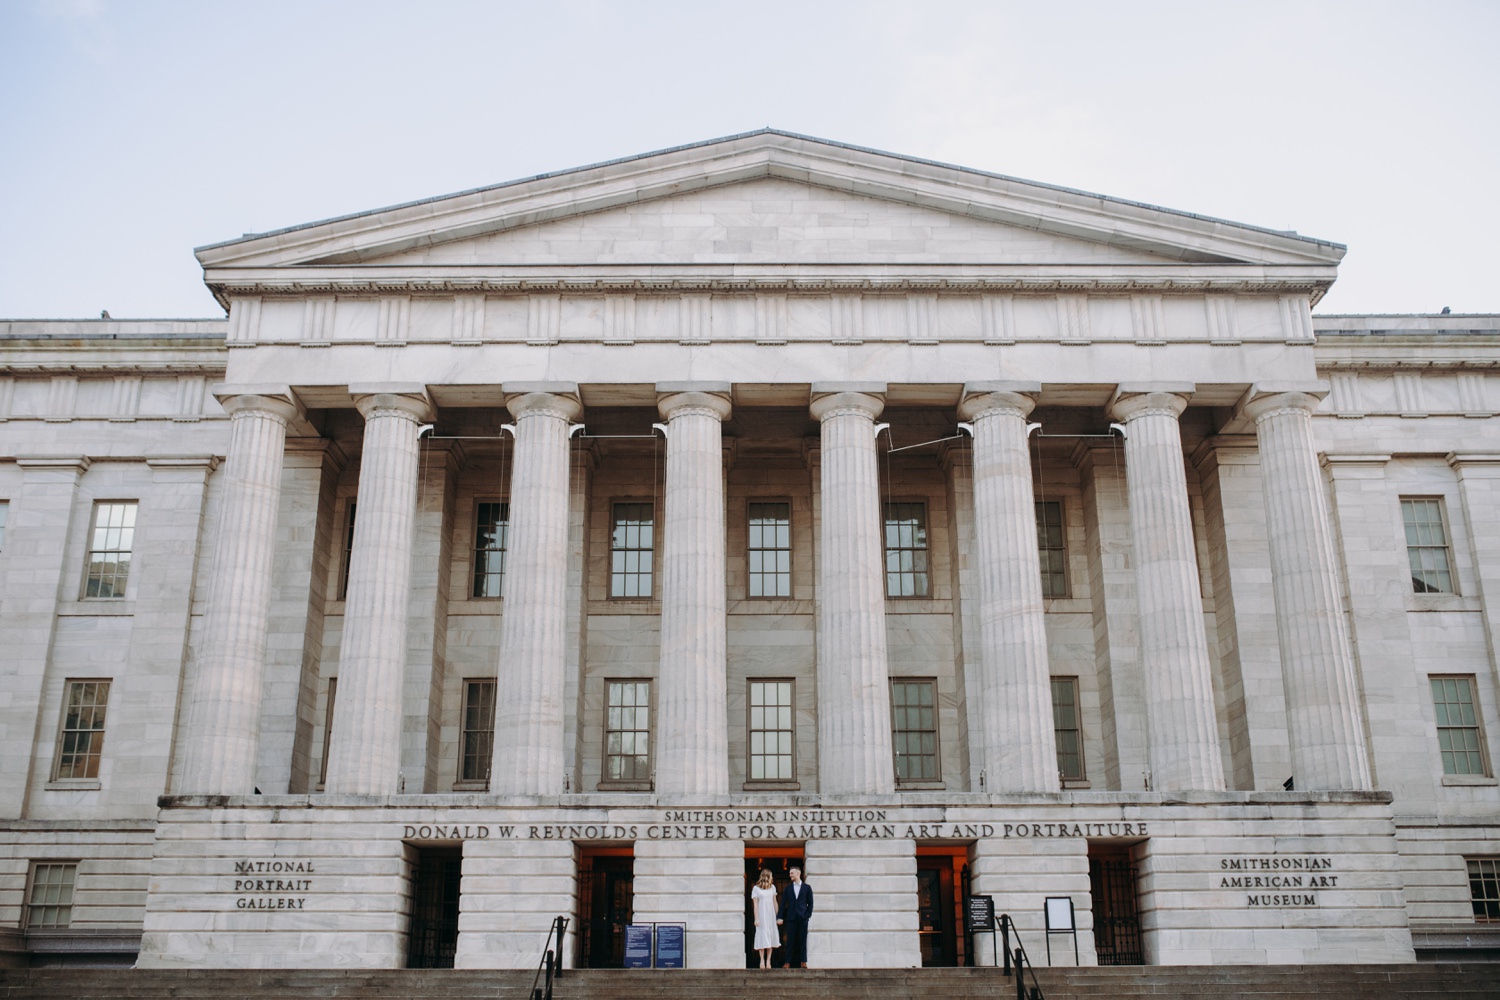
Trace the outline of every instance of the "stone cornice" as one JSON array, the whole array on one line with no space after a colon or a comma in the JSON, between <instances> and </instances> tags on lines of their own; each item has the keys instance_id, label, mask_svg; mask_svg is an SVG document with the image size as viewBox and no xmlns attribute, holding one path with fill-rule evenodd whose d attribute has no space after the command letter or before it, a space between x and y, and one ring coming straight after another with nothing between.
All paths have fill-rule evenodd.
<instances>
[{"instance_id":1,"label":"stone cornice","mask_svg":"<svg viewBox=\"0 0 1500 1000\"><path fill-rule=\"evenodd\" d=\"M887 266L847 265L847 271L824 268L797 273L797 266L766 265L753 267L686 264L640 268L606 265L546 273L515 268L466 268L462 276L431 268L360 269L363 273L317 273L317 269L298 269L297 273L209 274L205 281L226 308L231 297L446 295L468 292L502 295L538 293L576 294L717 292L726 294L867 292L876 294L910 292L1054 294L1061 292L1120 294L1143 291L1171 294L1236 293L1309 295L1315 305L1334 280L1333 268L1289 269L1232 266L1184 268L1184 273L1166 274L1158 267L1102 266L1098 267L1008 266L1002 269L960 265L903 266L896 274Z\"/></svg>"}]
</instances>

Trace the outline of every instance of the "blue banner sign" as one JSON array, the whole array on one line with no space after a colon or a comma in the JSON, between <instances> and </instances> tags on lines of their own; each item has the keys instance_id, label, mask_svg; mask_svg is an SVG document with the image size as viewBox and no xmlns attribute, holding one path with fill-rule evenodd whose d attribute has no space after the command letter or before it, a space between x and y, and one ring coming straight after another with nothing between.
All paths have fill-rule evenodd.
<instances>
[{"instance_id":1,"label":"blue banner sign","mask_svg":"<svg viewBox=\"0 0 1500 1000\"><path fill-rule=\"evenodd\" d=\"M629 924L625 926L624 968L650 968L652 961L652 924Z\"/></svg>"},{"instance_id":2,"label":"blue banner sign","mask_svg":"<svg viewBox=\"0 0 1500 1000\"><path fill-rule=\"evenodd\" d=\"M684 969L684 926L679 924L661 924L656 927L655 954L655 967L661 969Z\"/></svg>"}]
</instances>

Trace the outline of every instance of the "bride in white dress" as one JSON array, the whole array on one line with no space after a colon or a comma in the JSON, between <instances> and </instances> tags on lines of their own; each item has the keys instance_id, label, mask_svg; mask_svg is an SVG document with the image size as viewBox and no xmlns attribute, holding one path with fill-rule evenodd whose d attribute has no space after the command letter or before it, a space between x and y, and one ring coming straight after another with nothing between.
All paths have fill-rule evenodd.
<instances>
[{"instance_id":1,"label":"bride in white dress","mask_svg":"<svg viewBox=\"0 0 1500 1000\"><path fill-rule=\"evenodd\" d=\"M781 945L777 929L778 895L770 870L762 870L757 883L751 892L751 901L755 922L754 946L760 957L760 969L769 969L772 950Z\"/></svg>"}]
</instances>

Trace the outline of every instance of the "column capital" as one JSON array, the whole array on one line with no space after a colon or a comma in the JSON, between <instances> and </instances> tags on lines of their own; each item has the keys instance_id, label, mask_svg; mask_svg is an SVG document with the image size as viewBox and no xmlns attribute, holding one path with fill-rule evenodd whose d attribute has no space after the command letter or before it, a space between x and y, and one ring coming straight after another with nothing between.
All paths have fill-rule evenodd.
<instances>
[{"instance_id":1,"label":"column capital","mask_svg":"<svg viewBox=\"0 0 1500 1000\"><path fill-rule=\"evenodd\" d=\"M676 414L690 408L703 410L713 414L720 422L728 418L732 409L729 383L663 382L656 385L659 415L668 421Z\"/></svg>"},{"instance_id":2,"label":"column capital","mask_svg":"<svg viewBox=\"0 0 1500 1000\"><path fill-rule=\"evenodd\" d=\"M523 415L536 414L551 416L571 422L576 420L583 414L583 407L576 391L576 384L569 389L562 389L559 383L559 391L529 387L523 388L519 391L511 391L512 383L502 387L505 392L504 403L512 417L519 420Z\"/></svg>"},{"instance_id":3,"label":"column capital","mask_svg":"<svg viewBox=\"0 0 1500 1000\"><path fill-rule=\"evenodd\" d=\"M1292 382L1266 382L1253 384L1237 404L1238 413L1256 422L1269 415L1284 411L1301 410L1310 413L1315 410L1330 390L1330 383L1319 380Z\"/></svg>"},{"instance_id":4,"label":"column capital","mask_svg":"<svg viewBox=\"0 0 1500 1000\"><path fill-rule=\"evenodd\" d=\"M418 421L429 421L436 410L424 385L413 383L366 383L362 384L350 384L348 388L355 405L367 420L378 410L398 410Z\"/></svg>"},{"instance_id":5,"label":"column capital","mask_svg":"<svg viewBox=\"0 0 1500 1000\"><path fill-rule=\"evenodd\" d=\"M251 410L263 412L278 418L284 425L305 419L306 414L303 405L291 388L283 384L228 384L212 385L210 392L218 401L226 414L232 416L239 412Z\"/></svg>"},{"instance_id":6,"label":"column capital","mask_svg":"<svg viewBox=\"0 0 1500 1000\"><path fill-rule=\"evenodd\" d=\"M1176 419L1185 410L1190 397L1196 390L1195 384L1190 382L1143 382L1118 384L1105 409L1113 419L1129 422L1139 416L1152 413L1169 415Z\"/></svg>"},{"instance_id":7,"label":"column capital","mask_svg":"<svg viewBox=\"0 0 1500 1000\"><path fill-rule=\"evenodd\" d=\"M1037 404L1041 386L1039 382L1019 381L987 381L964 384L962 397L958 407L958 414L961 419L971 421L993 411L1016 411L1016 415L1023 418L1029 415Z\"/></svg>"},{"instance_id":8,"label":"column capital","mask_svg":"<svg viewBox=\"0 0 1500 1000\"><path fill-rule=\"evenodd\" d=\"M1467 476L1475 478L1500 478L1500 453L1488 452L1451 452L1446 457L1447 463L1458 473L1460 478Z\"/></svg>"},{"instance_id":9,"label":"column capital","mask_svg":"<svg viewBox=\"0 0 1500 1000\"><path fill-rule=\"evenodd\" d=\"M832 416L853 412L858 412L873 420L880 415L884 407L884 385L882 384L878 393L859 390L840 390L819 393L815 384L810 409L811 415L821 422Z\"/></svg>"}]
</instances>

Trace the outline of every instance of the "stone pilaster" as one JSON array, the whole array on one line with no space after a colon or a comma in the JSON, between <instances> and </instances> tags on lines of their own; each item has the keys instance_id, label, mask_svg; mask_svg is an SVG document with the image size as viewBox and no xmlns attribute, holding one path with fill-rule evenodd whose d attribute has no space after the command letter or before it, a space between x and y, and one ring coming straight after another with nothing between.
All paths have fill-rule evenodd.
<instances>
[{"instance_id":1,"label":"stone pilaster","mask_svg":"<svg viewBox=\"0 0 1500 1000\"><path fill-rule=\"evenodd\" d=\"M211 583L181 758L180 778L174 790L181 794L252 794L254 787L272 585L272 573L287 424L300 415L300 406L289 390L236 393L228 386L215 393L232 422L224 472L223 501L215 536Z\"/></svg>"},{"instance_id":2,"label":"stone pilaster","mask_svg":"<svg viewBox=\"0 0 1500 1000\"><path fill-rule=\"evenodd\" d=\"M510 522L497 683L494 753L489 789L496 794L560 795L565 785L564 718L567 647L565 605L568 565L569 505L569 427L582 412L574 387L552 387L554 392L523 386L507 394L506 403L514 420L515 447L510 488Z\"/></svg>"},{"instance_id":3,"label":"stone pilaster","mask_svg":"<svg viewBox=\"0 0 1500 1000\"><path fill-rule=\"evenodd\" d=\"M1500 664L1500 520L1495 515L1500 509L1500 453L1455 453L1448 456L1449 463L1457 475L1465 524L1468 530L1473 565L1482 607L1482 616L1491 665Z\"/></svg>"},{"instance_id":4,"label":"stone pilaster","mask_svg":"<svg viewBox=\"0 0 1500 1000\"><path fill-rule=\"evenodd\" d=\"M399 791L403 676L407 650L407 617L410 594L411 550L415 513L420 425L432 415L432 406L421 386L349 386L365 421L356 518L345 610L337 696L324 790L331 794L390 795Z\"/></svg>"},{"instance_id":5,"label":"stone pilaster","mask_svg":"<svg viewBox=\"0 0 1500 1000\"><path fill-rule=\"evenodd\" d=\"M728 788L724 483L721 424L729 415L728 385L701 386L659 384L659 412L667 422L666 490L661 581L661 637L655 791L661 794L726 795Z\"/></svg>"},{"instance_id":6,"label":"stone pilaster","mask_svg":"<svg viewBox=\"0 0 1500 1000\"><path fill-rule=\"evenodd\" d=\"M977 383L967 386L958 413L972 425L976 556L979 585L977 669L967 671L968 695L977 699L977 729L970 732L970 747L987 776L985 789L994 792L1055 791L1059 787L1031 468L1027 445L1027 418L1035 404L1039 383Z\"/></svg>"},{"instance_id":7,"label":"stone pilaster","mask_svg":"<svg viewBox=\"0 0 1500 1000\"><path fill-rule=\"evenodd\" d=\"M1095 439L1080 441L1072 456L1083 477L1083 506L1087 525L1089 590L1101 709L1101 741L1104 748L1103 787L1115 790L1135 791L1145 788L1148 769L1146 713L1139 646L1138 611L1134 578L1124 468L1124 455L1118 438L1107 443Z\"/></svg>"},{"instance_id":8,"label":"stone pilaster","mask_svg":"<svg viewBox=\"0 0 1500 1000\"><path fill-rule=\"evenodd\" d=\"M462 865L461 907L455 969L531 969L537 965L550 922L557 916L575 913L577 898L575 846L571 841L537 841L500 837L465 841ZM565 967L573 969L579 923L571 919L560 947L553 941Z\"/></svg>"},{"instance_id":9,"label":"stone pilaster","mask_svg":"<svg viewBox=\"0 0 1500 1000\"><path fill-rule=\"evenodd\" d=\"M19 817L26 815L27 783L37 734L49 732L47 719L55 720L55 706L43 719L42 694L57 621L58 604L65 585L66 554L73 527L80 482L90 463L86 457L18 458L22 476L20 491L11 497L4 539L5 571L0 577L0 650L0 692L0 759L7 762L0 770L0 816Z\"/></svg>"},{"instance_id":10,"label":"stone pilaster","mask_svg":"<svg viewBox=\"0 0 1500 1000\"><path fill-rule=\"evenodd\" d=\"M1204 623L1179 421L1193 387L1189 384L1173 384L1118 387L1109 407L1111 416L1125 424L1126 471L1140 628L1152 787L1161 790L1222 790L1225 782L1218 739L1210 662Z\"/></svg>"},{"instance_id":11,"label":"stone pilaster","mask_svg":"<svg viewBox=\"0 0 1500 1000\"><path fill-rule=\"evenodd\" d=\"M638 840L634 844L633 895L633 919L638 922L685 922L689 964L695 968L742 969L746 966L744 929L748 890L744 881L745 841L737 839L688 841Z\"/></svg>"},{"instance_id":12,"label":"stone pilaster","mask_svg":"<svg viewBox=\"0 0 1500 1000\"><path fill-rule=\"evenodd\" d=\"M1370 789L1371 775L1358 704L1359 692L1343 609L1330 524L1310 418L1326 386L1313 390L1276 391L1275 387L1253 387L1242 405L1246 415L1254 420L1258 438L1293 775L1298 790Z\"/></svg>"},{"instance_id":13,"label":"stone pilaster","mask_svg":"<svg viewBox=\"0 0 1500 1000\"><path fill-rule=\"evenodd\" d=\"M821 422L821 527L818 601L817 670L820 791L831 794L892 793L894 789L884 585L882 530L874 420L883 408L883 386L874 392L868 387L820 392L815 384L811 414Z\"/></svg>"}]
</instances>

